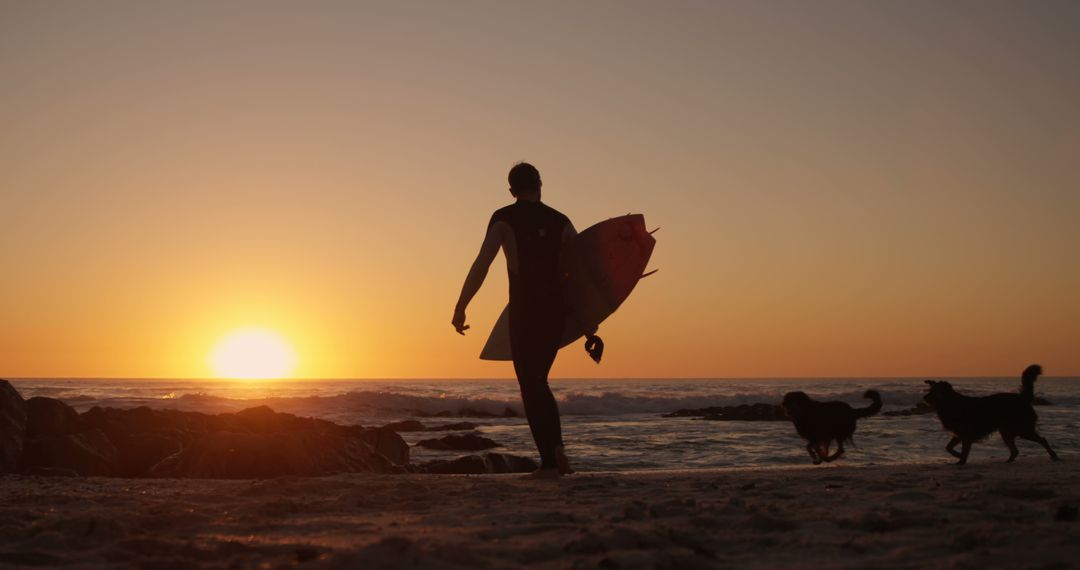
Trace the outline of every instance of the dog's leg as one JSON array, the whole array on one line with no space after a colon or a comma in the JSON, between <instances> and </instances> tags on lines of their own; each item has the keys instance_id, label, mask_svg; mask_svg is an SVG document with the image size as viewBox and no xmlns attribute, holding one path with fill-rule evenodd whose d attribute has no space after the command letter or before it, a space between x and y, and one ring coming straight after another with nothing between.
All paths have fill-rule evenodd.
<instances>
[{"instance_id":1,"label":"dog's leg","mask_svg":"<svg viewBox=\"0 0 1080 570\"><path fill-rule=\"evenodd\" d=\"M1019 452L1015 444L1016 435L1006 431L1001 431L1000 434L1004 442L1010 450L1010 455L1006 462L1009 463L1013 462L1018 455Z\"/></svg>"},{"instance_id":2,"label":"dog's leg","mask_svg":"<svg viewBox=\"0 0 1080 570\"><path fill-rule=\"evenodd\" d=\"M836 453L831 456L827 457L825 460L830 462L840 457L845 451L842 439L837 438L837 442L838 446Z\"/></svg>"},{"instance_id":3,"label":"dog's leg","mask_svg":"<svg viewBox=\"0 0 1080 570\"><path fill-rule=\"evenodd\" d=\"M1051 448L1047 440L1033 431L1032 433L1019 435L1023 438L1038 443L1044 447L1053 461L1057 461L1060 459L1057 455Z\"/></svg>"},{"instance_id":4,"label":"dog's leg","mask_svg":"<svg viewBox=\"0 0 1080 570\"><path fill-rule=\"evenodd\" d=\"M963 441L959 460L957 464L962 465L966 464L967 458L969 454L971 447L972 443L969 441Z\"/></svg>"},{"instance_id":5,"label":"dog's leg","mask_svg":"<svg viewBox=\"0 0 1080 570\"><path fill-rule=\"evenodd\" d=\"M951 455L955 457L960 458L961 454L955 450L956 445L962 442L960 438L954 436L950 442L946 445L946 451Z\"/></svg>"},{"instance_id":6,"label":"dog's leg","mask_svg":"<svg viewBox=\"0 0 1080 570\"><path fill-rule=\"evenodd\" d=\"M817 465L821 463L821 460L818 455L815 446L814 442L808 442L807 446L807 450L812 459L814 465Z\"/></svg>"}]
</instances>

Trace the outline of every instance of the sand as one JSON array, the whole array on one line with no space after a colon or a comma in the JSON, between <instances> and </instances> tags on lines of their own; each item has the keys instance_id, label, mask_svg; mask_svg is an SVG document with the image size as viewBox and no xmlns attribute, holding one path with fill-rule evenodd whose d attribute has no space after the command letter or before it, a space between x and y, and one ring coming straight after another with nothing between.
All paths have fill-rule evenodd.
<instances>
[{"instance_id":1,"label":"sand","mask_svg":"<svg viewBox=\"0 0 1080 570\"><path fill-rule=\"evenodd\" d=\"M1075 508L1080 505L1077 460L1052 463L1040 457L1021 458L1016 464L984 463L958 467L944 463L879 467L811 466L797 468L578 474L559 481L526 481L517 476L363 475L240 481L0 477L0 565L141 568L609 568L820 567L1065 568L1080 564L1080 528Z\"/></svg>"}]
</instances>

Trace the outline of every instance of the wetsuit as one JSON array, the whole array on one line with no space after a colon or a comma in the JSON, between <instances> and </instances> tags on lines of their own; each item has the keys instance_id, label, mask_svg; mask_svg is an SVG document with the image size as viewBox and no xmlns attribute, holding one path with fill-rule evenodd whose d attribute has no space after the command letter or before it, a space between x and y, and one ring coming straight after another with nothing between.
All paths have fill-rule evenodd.
<instances>
[{"instance_id":1,"label":"wetsuit","mask_svg":"<svg viewBox=\"0 0 1080 570\"><path fill-rule=\"evenodd\" d=\"M556 402L548 384L548 375L557 353L567 312L563 298L559 267L559 260L564 232L570 223L566 216L542 203L522 200L493 213L489 227L496 222L504 222L511 228L517 252L517 273L509 269L509 322L512 357L529 426L541 457L542 468L555 468L555 447L562 445L560 418Z\"/></svg>"}]
</instances>

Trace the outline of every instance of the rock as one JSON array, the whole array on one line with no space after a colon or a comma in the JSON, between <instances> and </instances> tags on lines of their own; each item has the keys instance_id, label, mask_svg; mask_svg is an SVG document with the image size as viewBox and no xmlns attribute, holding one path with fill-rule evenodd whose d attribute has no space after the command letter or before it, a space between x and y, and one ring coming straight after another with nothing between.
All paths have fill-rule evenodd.
<instances>
[{"instance_id":1,"label":"rock","mask_svg":"<svg viewBox=\"0 0 1080 570\"><path fill-rule=\"evenodd\" d=\"M183 412L176 410L158 410L143 406L138 408L124 409L94 407L80 415L80 422L84 428L100 428L112 440L118 442L131 435L140 434L156 434L175 438L182 444L188 443L210 431L211 415L194 412Z\"/></svg>"},{"instance_id":2,"label":"rock","mask_svg":"<svg viewBox=\"0 0 1080 570\"><path fill-rule=\"evenodd\" d=\"M434 439L427 439L419 441L414 445L436 450L457 450L472 451L488 449L499 447L499 444L492 440L474 433L459 435L449 435Z\"/></svg>"},{"instance_id":3,"label":"rock","mask_svg":"<svg viewBox=\"0 0 1080 570\"><path fill-rule=\"evenodd\" d=\"M115 475L123 477L145 477L149 475L152 468L167 458L182 451L183 445L179 438L159 433L140 433L123 436L114 440L118 451L115 463Z\"/></svg>"},{"instance_id":4,"label":"rock","mask_svg":"<svg viewBox=\"0 0 1080 570\"><path fill-rule=\"evenodd\" d=\"M35 436L27 438L23 456L27 467L39 472L43 470L69 470L82 475L107 475L129 477L215 477L222 478L273 477L285 475L321 475L343 472L401 472L409 460L409 447L400 436L390 430L338 425L328 421L275 412L266 406L217 415L142 407L131 409L93 408L72 420L69 410L62 402L41 398L35 407Z\"/></svg>"},{"instance_id":5,"label":"rock","mask_svg":"<svg viewBox=\"0 0 1080 570\"><path fill-rule=\"evenodd\" d=\"M405 420L384 425L382 428L391 430L398 433L420 432L427 431L470 431L487 424L480 424L469 422L459 422L429 427L416 420Z\"/></svg>"},{"instance_id":6,"label":"rock","mask_svg":"<svg viewBox=\"0 0 1080 570\"><path fill-rule=\"evenodd\" d=\"M355 426L341 426L328 421L275 412L268 407L260 406L232 414L219 414L215 416L185 412L186 416L196 415L205 418L205 431L184 446L183 450L164 459L148 471L154 477L198 477L231 478L271 477L287 475L310 476L346 472L399 472L409 461L408 445L393 430Z\"/></svg>"},{"instance_id":7,"label":"rock","mask_svg":"<svg viewBox=\"0 0 1080 570\"><path fill-rule=\"evenodd\" d=\"M422 473L443 474L481 474L488 473L488 467L483 457L476 455L470 455L451 460L436 460L427 462L417 466L417 470Z\"/></svg>"},{"instance_id":8,"label":"rock","mask_svg":"<svg viewBox=\"0 0 1080 570\"><path fill-rule=\"evenodd\" d=\"M521 416L513 409L507 406L501 414L497 414L478 410L470 408L464 408L456 411L446 410L433 413L421 411L415 411L416 416L430 418L464 417L485 418L516 418Z\"/></svg>"},{"instance_id":9,"label":"rock","mask_svg":"<svg viewBox=\"0 0 1080 570\"><path fill-rule=\"evenodd\" d=\"M375 452L390 460L394 464L403 466L408 465L410 458L410 446L393 430L385 427L365 429L359 433L360 438L372 445Z\"/></svg>"},{"instance_id":10,"label":"rock","mask_svg":"<svg viewBox=\"0 0 1080 570\"><path fill-rule=\"evenodd\" d=\"M426 431L470 431L487 424L478 424L470 422L459 422L435 426L426 428Z\"/></svg>"},{"instance_id":11,"label":"rock","mask_svg":"<svg viewBox=\"0 0 1080 570\"><path fill-rule=\"evenodd\" d=\"M473 455L466 456L451 460L439 460L431 461L416 467L415 471L423 473L440 474L482 474L505 473L519 473L532 472L538 468L538 464L531 459L507 454L491 453L486 453L481 456Z\"/></svg>"},{"instance_id":12,"label":"rock","mask_svg":"<svg viewBox=\"0 0 1080 570\"><path fill-rule=\"evenodd\" d=\"M507 454L493 453L488 453L484 454L485 462L489 465L490 473L511 473L532 472L539 468L539 465L533 460L529 458Z\"/></svg>"},{"instance_id":13,"label":"rock","mask_svg":"<svg viewBox=\"0 0 1080 570\"><path fill-rule=\"evenodd\" d=\"M428 428L418 421L414 420L404 420L406 421L393 422L389 424L382 426L383 429L388 429L398 433L426 431Z\"/></svg>"},{"instance_id":14,"label":"rock","mask_svg":"<svg viewBox=\"0 0 1080 570\"><path fill-rule=\"evenodd\" d=\"M31 470L39 468L69 470L83 476L106 476L114 474L113 463L117 455L117 449L100 429L91 429L82 432L57 435L40 435L26 439L23 457L24 469Z\"/></svg>"},{"instance_id":15,"label":"rock","mask_svg":"<svg viewBox=\"0 0 1080 570\"><path fill-rule=\"evenodd\" d=\"M240 478L262 478L288 475L309 476L346 472L393 472L394 468L390 461L373 451L367 443L358 439L312 430L295 432L264 433L221 431L209 433L180 452L169 457L151 469L150 474L156 477Z\"/></svg>"},{"instance_id":16,"label":"rock","mask_svg":"<svg viewBox=\"0 0 1080 570\"><path fill-rule=\"evenodd\" d=\"M40 435L64 435L81 431L79 415L72 407L57 399L44 397L33 397L26 401L27 419L26 437L30 438Z\"/></svg>"},{"instance_id":17,"label":"rock","mask_svg":"<svg viewBox=\"0 0 1080 570\"><path fill-rule=\"evenodd\" d=\"M7 380L0 380L0 474L19 471L21 459L23 455L24 442L27 418L25 401L14 387Z\"/></svg>"},{"instance_id":18,"label":"rock","mask_svg":"<svg viewBox=\"0 0 1080 570\"><path fill-rule=\"evenodd\" d=\"M696 409L683 409L661 416L664 417L700 417L705 420L716 421L790 421L779 405L764 403L757 403L753 404L745 404L734 406L718 406Z\"/></svg>"},{"instance_id":19,"label":"rock","mask_svg":"<svg viewBox=\"0 0 1080 570\"><path fill-rule=\"evenodd\" d=\"M1039 406L1049 406L1054 404L1050 401L1041 397L1035 396L1032 401L1032 405Z\"/></svg>"},{"instance_id":20,"label":"rock","mask_svg":"<svg viewBox=\"0 0 1080 570\"><path fill-rule=\"evenodd\" d=\"M934 409L924 402L920 401L913 407L908 409L883 412L882 415L892 417L903 417L915 415L934 414Z\"/></svg>"},{"instance_id":21,"label":"rock","mask_svg":"<svg viewBox=\"0 0 1080 570\"><path fill-rule=\"evenodd\" d=\"M682 409L662 415L661 417L669 418L678 417L702 417L714 413L719 413L726 408L722 406L714 406L712 407L694 409Z\"/></svg>"}]
</instances>

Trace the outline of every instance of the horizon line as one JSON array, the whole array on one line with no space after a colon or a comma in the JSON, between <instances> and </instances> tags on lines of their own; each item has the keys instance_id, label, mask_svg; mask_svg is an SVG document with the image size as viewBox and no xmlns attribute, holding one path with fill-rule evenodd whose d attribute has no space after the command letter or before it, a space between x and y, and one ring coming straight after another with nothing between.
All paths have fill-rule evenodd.
<instances>
[{"instance_id":1,"label":"horizon line","mask_svg":"<svg viewBox=\"0 0 1080 570\"><path fill-rule=\"evenodd\" d=\"M29 376L0 375L0 380L105 380L128 381L208 381L231 382L302 382L321 381L325 382L348 381L494 381L502 380L517 381L514 377L505 376L501 377L303 377L281 378L227 378L205 377L135 376ZM635 380L676 381L729 381L752 380L830 380L902 379L941 378L964 379L992 378L997 379L1009 379L1020 375L993 375L983 374L961 375L922 375L885 376L865 375L785 376L700 376L674 377L634 376L588 377L567 377L551 378L552 381ZM1043 379L1062 378L1080 378L1080 374L1061 374L1057 375L1042 375Z\"/></svg>"}]
</instances>

